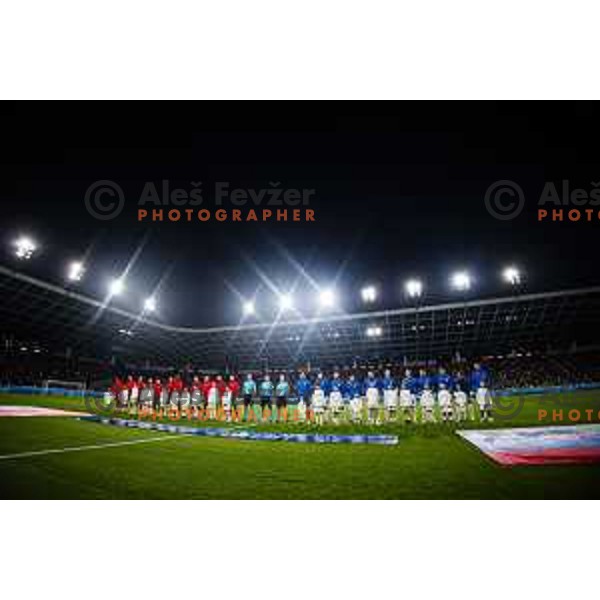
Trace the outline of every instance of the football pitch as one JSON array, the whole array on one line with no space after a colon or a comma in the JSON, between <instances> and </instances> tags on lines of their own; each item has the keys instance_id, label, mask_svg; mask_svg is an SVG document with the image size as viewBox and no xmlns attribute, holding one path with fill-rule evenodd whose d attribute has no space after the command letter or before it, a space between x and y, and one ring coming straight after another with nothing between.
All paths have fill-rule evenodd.
<instances>
[{"instance_id":1,"label":"football pitch","mask_svg":"<svg viewBox=\"0 0 600 600\"><path fill-rule=\"evenodd\" d=\"M0 417L0 497L31 499L111 498L120 499L296 499L511 498L600 498L600 465L500 466L455 434L458 426L447 424L392 424L379 426L327 425L319 431L331 433L393 433L400 440L396 446L297 443L210 438L125 428L64 417ZM565 415L572 409L593 410L593 422L598 422L600 392L578 392L569 394L527 398L521 412L510 420L496 419L493 424L468 423L471 428L559 425L549 419L539 421L538 409L562 409ZM80 411L87 410L81 398L7 395L0 395L1 405L40 406ZM291 423L286 425L249 425L259 430L316 432L315 426Z\"/></svg>"}]
</instances>

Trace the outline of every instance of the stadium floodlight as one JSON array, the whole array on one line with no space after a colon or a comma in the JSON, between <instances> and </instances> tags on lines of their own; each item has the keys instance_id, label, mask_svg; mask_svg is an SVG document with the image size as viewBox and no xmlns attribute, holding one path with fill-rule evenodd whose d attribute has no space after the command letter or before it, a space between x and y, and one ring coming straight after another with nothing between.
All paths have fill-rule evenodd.
<instances>
[{"instance_id":1,"label":"stadium floodlight","mask_svg":"<svg viewBox=\"0 0 600 600\"><path fill-rule=\"evenodd\" d=\"M156 299L152 296L151 296L147 298L146 299L144 303L144 310L148 312L154 312L156 309Z\"/></svg>"},{"instance_id":2,"label":"stadium floodlight","mask_svg":"<svg viewBox=\"0 0 600 600\"><path fill-rule=\"evenodd\" d=\"M244 302L242 307L244 315L249 316L255 314L255 306L253 301L248 301Z\"/></svg>"},{"instance_id":3,"label":"stadium floodlight","mask_svg":"<svg viewBox=\"0 0 600 600\"><path fill-rule=\"evenodd\" d=\"M515 266L511 266L504 269L503 274L503 279L508 283L512 285L518 285L521 281L521 275L519 270Z\"/></svg>"},{"instance_id":4,"label":"stadium floodlight","mask_svg":"<svg viewBox=\"0 0 600 600\"><path fill-rule=\"evenodd\" d=\"M369 326L371 327L367 327L366 332L367 337L378 337L382 335L382 328L379 326Z\"/></svg>"},{"instance_id":5,"label":"stadium floodlight","mask_svg":"<svg viewBox=\"0 0 600 600\"><path fill-rule=\"evenodd\" d=\"M405 289L408 296L412 298L417 298L421 296L423 291L423 286L421 281L416 279L410 279L405 284Z\"/></svg>"},{"instance_id":6,"label":"stadium floodlight","mask_svg":"<svg viewBox=\"0 0 600 600\"><path fill-rule=\"evenodd\" d=\"M118 295L123 292L125 287L124 282L122 278L115 278L110 282L109 289L110 295Z\"/></svg>"},{"instance_id":7,"label":"stadium floodlight","mask_svg":"<svg viewBox=\"0 0 600 600\"><path fill-rule=\"evenodd\" d=\"M67 277L69 281L77 282L81 280L85 271L83 263L78 261L73 261L69 266L68 270Z\"/></svg>"},{"instance_id":8,"label":"stadium floodlight","mask_svg":"<svg viewBox=\"0 0 600 600\"><path fill-rule=\"evenodd\" d=\"M471 279L470 275L466 272L462 271L454 274L451 279L452 287L459 291L468 291L471 286Z\"/></svg>"},{"instance_id":9,"label":"stadium floodlight","mask_svg":"<svg viewBox=\"0 0 600 600\"><path fill-rule=\"evenodd\" d=\"M291 295L289 294L283 294L279 296L279 301L280 309L283 311L287 310L291 310L293 307L293 299Z\"/></svg>"},{"instance_id":10,"label":"stadium floodlight","mask_svg":"<svg viewBox=\"0 0 600 600\"><path fill-rule=\"evenodd\" d=\"M14 244L16 248L15 253L16 257L21 260L27 260L31 258L34 253L37 249L37 245L28 237L23 236L16 240Z\"/></svg>"},{"instance_id":11,"label":"stadium floodlight","mask_svg":"<svg viewBox=\"0 0 600 600\"><path fill-rule=\"evenodd\" d=\"M375 301L377 297L377 290L375 286L369 285L362 288L361 293L362 300L367 303L370 303Z\"/></svg>"},{"instance_id":12,"label":"stadium floodlight","mask_svg":"<svg viewBox=\"0 0 600 600\"><path fill-rule=\"evenodd\" d=\"M334 306L336 302L336 297L335 292L331 289L327 289L322 291L319 295L319 303L322 307L326 308L330 308Z\"/></svg>"}]
</instances>

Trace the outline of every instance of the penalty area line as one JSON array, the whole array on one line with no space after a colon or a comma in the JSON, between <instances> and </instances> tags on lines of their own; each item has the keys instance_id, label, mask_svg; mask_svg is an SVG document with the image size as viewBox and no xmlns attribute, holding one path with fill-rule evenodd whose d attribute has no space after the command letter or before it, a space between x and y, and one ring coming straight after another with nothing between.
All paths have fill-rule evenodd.
<instances>
[{"instance_id":1,"label":"penalty area line","mask_svg":"<svg viewBox=\"0 0 600 600\"><path fill-rule=\"evenodd\" d=\"M83 446L69 447L25 452L10 454L0 455L0 460L4 460L22 458L64 453L103 449L161 441L176 439L188 436L180 435L165 435L137 440L133 440L103 444L99 444Z\"/></svg>"}]
</instances>

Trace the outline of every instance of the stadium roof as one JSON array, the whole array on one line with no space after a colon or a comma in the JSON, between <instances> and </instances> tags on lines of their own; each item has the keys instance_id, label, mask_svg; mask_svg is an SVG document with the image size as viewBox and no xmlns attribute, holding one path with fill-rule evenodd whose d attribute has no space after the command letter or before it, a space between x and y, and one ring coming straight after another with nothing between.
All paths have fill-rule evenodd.
<instances>
[{"instance_id":1,"label":"stadium roof","mask_svg":"<svg viewBox=\"0 0 600 600\"><path fill-rule=\"evenodd\" d=\"M120 356L122 360L179 366L186 361L203 368L222 368L226 363L238 368L289 367L309 361L314 364L345 365L354 361L418 359L448 356L458 352L464 355L497 354L516 351L566 348L574 342L582 345L596 342L600 331L600 286L544 293L514 295L496 298L350 314L340 314L307 319L206 328L178 327L154 321L0 265L0 288L3 299L0 310L3 334L26 337L55 350L70 348L80 356Z\"/></svg>"}]
</instances>

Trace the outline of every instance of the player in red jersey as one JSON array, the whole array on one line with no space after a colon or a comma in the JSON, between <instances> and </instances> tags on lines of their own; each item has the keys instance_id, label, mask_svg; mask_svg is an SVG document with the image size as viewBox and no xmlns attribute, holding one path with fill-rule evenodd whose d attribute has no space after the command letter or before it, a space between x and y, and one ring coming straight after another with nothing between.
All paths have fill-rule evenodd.
<instances>
[{"instance_id":1,"label":"player in red jersey","mask_svg":"<svg viewBox=\"0 0 600 600\"><path fill-rule=\"evenodd\" d=\"M178 410L181 410L181 396L183 391L184 385L183 381L180 376L181 375L176 375L173 379L172 386L172 390L173 394L171 399L171 403L176 406Z\"/></svg>"},{"instance_id":2,"label":"player in red jersey","mask_svg":"<svg viewBox=\"0 0 600 600\"><path fill-rule=\"evenodd\" d=\"M227 390L229 391L231 400L231 407L232 413L237 421L238 420L237 411L237 400L239 393L240 389L240 385L235 376L230 374L227 384Z\"/></svg>"},{"instance_id":3,"label":"player in red jersey","mask_svg":"<svg viewBox=\"0 0 600 600\"><path fill-rule=\"evenodd\" d=\"M139 397L139 390L136 379L132 375L128 375L126 384L127 394L127 404L130 414L135 413Z\"/></svg>"},{"instance_id":4,"label":"player in red jersey","mask_svg":"<svg viewBox=\"0 0 600 600\"><path fill-rule=\"evenodd\" d=\"M155 414L161 413L161 398L163 387L161 382L159 378L157 378L154 383L153 388L153 401L152 405L155 412ZM160 416L162 417L162 413Z\"/></svg>"},{"instance_id":5,"label":"player in red jersey","mask_svg":"<svg viewBox=\"0 0 600 600\"><path fill-rule=\"evenodd\" d=\"M204 410L208 410L208 399L211 387L212 387L212 383L211 379L209 375L205 375L203 381L201 385L202 403Z\"/></svg>"},{"instance_id":6,"label":"player in red jersey","mask_svg":"<svg viewBox=\"0 0 600 600\"><path fill-rule=\"evenodd\" d=\"M202 386L200 382L198 375L194 376L189 388L191 399L191 407L192 413L197 415L201 404L202 390Z\"/></svg>"}]
</instances>

